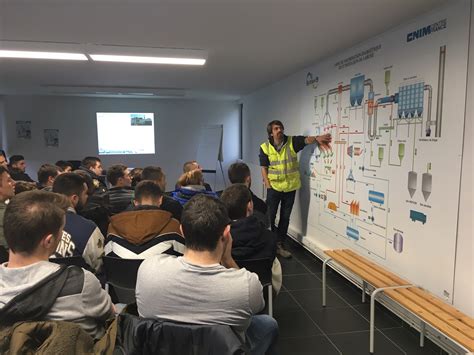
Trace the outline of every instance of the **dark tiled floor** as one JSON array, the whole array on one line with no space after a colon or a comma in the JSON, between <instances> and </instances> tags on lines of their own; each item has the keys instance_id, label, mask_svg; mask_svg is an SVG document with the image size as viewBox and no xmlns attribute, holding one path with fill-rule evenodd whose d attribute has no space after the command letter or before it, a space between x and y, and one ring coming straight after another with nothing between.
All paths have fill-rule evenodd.
<instances>
[{"instance_id":1,"label":"dark tiled floor","mask_svg":"<svg viewBox=\"0 0 474 355\"><path fill-rule=\"evenodd\" d=\"M283 286L281 292L274 301L274 315L279 324L280 332L280 340L279 344L281 355L316 354L320 355L339 354L350 355L369 354L369 304L361 302L361 291L344 278L329 269L327 277L328 286L327 295L327 307L323 308L321 304L322 293L321 270L322 262L296 243L289 241L288 246L294 256L290 259L280 259L283 272ZM424 348L419 348L419 336L396 316L378 304L376 312L375 354L390 355L445 354L441 349L427 339Z\"/></svg>"}]
</instances>

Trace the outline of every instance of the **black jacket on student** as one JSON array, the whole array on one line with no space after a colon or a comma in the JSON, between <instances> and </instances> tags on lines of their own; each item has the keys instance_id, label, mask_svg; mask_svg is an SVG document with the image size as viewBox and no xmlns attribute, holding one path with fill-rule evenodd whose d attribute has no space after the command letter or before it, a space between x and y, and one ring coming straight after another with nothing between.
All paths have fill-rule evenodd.
<instances>
[{"instance_id":1,"label":"black jacket on student","mask_svg":"<svg viewBox=\"0 0 474 355\"><path fill-rule=\"evenodd\" d=\"M277 237L272 231L267 229L256 216L253 215L231 222L231 233L233 241L232 248L232 255L235 260L241 260L267 258L275 259L276 253L276 249Z\"/></svg>"}]
</instances>

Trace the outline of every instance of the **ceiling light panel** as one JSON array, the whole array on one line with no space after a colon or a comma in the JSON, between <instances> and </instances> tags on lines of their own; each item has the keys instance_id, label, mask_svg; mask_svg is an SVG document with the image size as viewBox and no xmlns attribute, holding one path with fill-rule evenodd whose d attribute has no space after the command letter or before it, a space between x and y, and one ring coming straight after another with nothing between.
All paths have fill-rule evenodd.
<instances>
[{"instance_id":1,"label":"ceiling light panel","mask_svg":"<svg viewBox=\"0 0 474 355\"><path fill-rule=\"evenodd\" d=\"M0 41L0 58L13 58L36 59L67 60L72 60L87 61L88 59L86 55L82 53L83 51L83 46L76 44L53 43L49 42L34 42Z\"/></svg>"},{"instance_id":2,"label":"ceiling light panel","mask_svg":"<svg viewBox=\"0 0 474 355\"><path fill-rule=\"evenodd\" d=\"M119 62L130 63L165 64L178 65L197 65L201 66L206 63L207 55L206 51L190 49L160 48L140 47L117 46L103 45L88 45L86 50L92 60L97 61Z\"/></svg>"},{"instance_id":3,"label":"ceiling light panel","mask_svg":"<svg viewBox=\"0 0 474 355\"><path fill-rule=\"evenodd\" d=\"M163 64L186 65L204 65L206 61L205 59L193 58L180 58L158 57L136 56L107 55L90 54L90 57L95 61L117 62L132 63L158 64Z\"/></svg>"}]
</instances>

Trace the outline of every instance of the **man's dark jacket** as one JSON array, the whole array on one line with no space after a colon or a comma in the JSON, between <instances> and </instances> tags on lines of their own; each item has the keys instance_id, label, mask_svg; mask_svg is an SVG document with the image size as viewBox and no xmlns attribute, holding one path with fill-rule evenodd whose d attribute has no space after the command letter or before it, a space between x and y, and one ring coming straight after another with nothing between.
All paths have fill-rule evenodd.
<instances>
[{"instance_id":1,"label":"man's dark jacket","mask_svg":"<svg viewBox=\"0 0 474 355\"><path fill-rule=\"evenodd\" d=\"M231 232L233 241L232 248L232 255L234 259L239 260L269 258L274 259L276 255L276 249L277 237L273 232L267 229L256 216L253 215L231 222Z\"/></svg>"},{"instance_id":2,"label":"man's dark jacket","mask_svg":"<svg viewBox=\"0 0 474 355\"><path fill-rule=\"evenodd\" d=\"M20 181L35 182L28 174L18 169L13 168L9 168L9 172L11 177L14 181Z\"/></svg>"},{"instance_id":3,"label":"man's dark jacket","mask_svg":"<svg viewBox=\"0 0 474 355\"><path fill-rule=\"evenodd\" d=\"M206 355L210 354L229 355L237 355L246 354L248 349L238 335L233 331L231 327L224 325L198 325L182 323L170 322L158 319L146 319L122 312L119 317L117 335L114 354L119 354L136 355L140 354L167 355L171 354L190 355Z\"/></svg>"},{"instance_id":4,"label":"man's dark jacket","mask_svg":"<svg viewBox=\"0 0 474 355\"><path fill-rule=\"evenodd\" d=\"M105 177L103 176L99 176L89 169L83 166L80 166L79 169L85 172L90 176L93 181L93 182L95 189L94 194L104 194L108 190L107 186L105 182Z\"/></svg>"}]
</instances>

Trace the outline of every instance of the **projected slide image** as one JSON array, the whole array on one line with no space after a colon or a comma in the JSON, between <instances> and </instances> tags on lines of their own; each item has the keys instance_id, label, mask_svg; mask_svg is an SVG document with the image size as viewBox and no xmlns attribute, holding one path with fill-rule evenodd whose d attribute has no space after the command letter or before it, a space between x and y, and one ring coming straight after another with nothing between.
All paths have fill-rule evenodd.
<instances>
[{"instance_id":1,"label":"projected slide image","mask_svg":"<svg viewBox=\"0 0 474 355\"><path fill-rule=\"evenodd\" d=\"M133 113L111 112L97 112L97 124L99 155L141 154L155 154L154 129L154 113Z\"/></svg>"},{"instance_id":2,"label":"projected slide image","mask_svg":"<svg viewBox=\"0 0 474 355\"><path fill-rule=\"evenodd\" d=\"M148 117L146 117L146 114L131 114L131 125L134 126L151 126L153 125L153 121L152 118Z\"/></svg>"}]
</instances>

